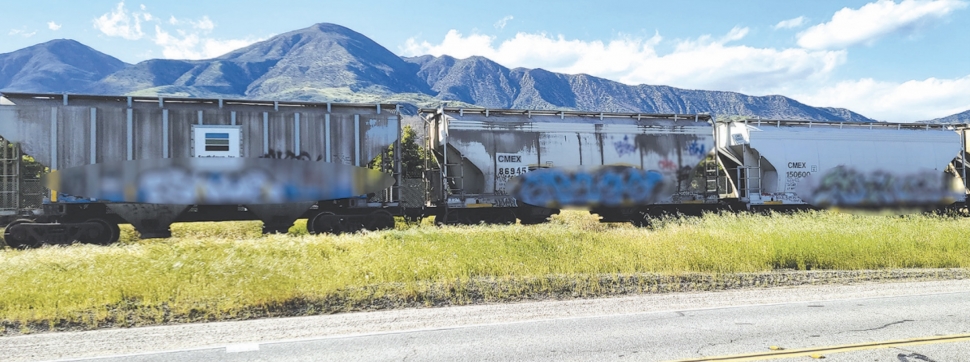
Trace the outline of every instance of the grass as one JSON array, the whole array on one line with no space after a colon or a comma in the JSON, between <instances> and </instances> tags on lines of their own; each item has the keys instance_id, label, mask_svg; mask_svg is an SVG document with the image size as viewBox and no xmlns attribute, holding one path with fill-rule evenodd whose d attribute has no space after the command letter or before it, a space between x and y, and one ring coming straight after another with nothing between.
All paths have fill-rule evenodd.
<instances>
[{"instance_id":1,"label":"grass","mask_svg":"<svg viewBox=\"0 0 970 362\"><path fill-rule=\"evenodd\" d=\"M923 216L897 217L872 217L826 212L809 212L783 216L741 215L728 214L666 221L653 230L624 225L599 223L586 213L564 212L547 225L477 226L437 228L427 221L419 225L400 225L394 230L335 236L307 236L304 225L296 224L287 235L262 236L259 222L175 224L172 239L140 240L130 227L123 227L122 243L108 247L77 245L26 250L0 250L0 322L8 333L55 329L75 329L288 315L301 315L389 307L472 303L538 297L565 297L666 290L668 284L738 282L732 275L794 270L893 270L913 268L970 268L970 246L963 231L970 227L970 219ZM755 285L761 281L741 282Z\"/></svg>"}]
</instances>

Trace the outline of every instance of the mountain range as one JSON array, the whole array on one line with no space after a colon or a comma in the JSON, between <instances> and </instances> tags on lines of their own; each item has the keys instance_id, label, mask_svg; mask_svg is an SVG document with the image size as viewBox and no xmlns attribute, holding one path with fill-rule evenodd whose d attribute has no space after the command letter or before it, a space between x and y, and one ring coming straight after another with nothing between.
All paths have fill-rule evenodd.
<instances>
[{"instance_id":1,"label":"mountain range","mask_svg":"<svg viewBox=\"0 0 970 362\"><path fill-rule=\"evenodd\" d=\"M948 116L930 120L925 121L921 121L921 123L935 123L939 124L944 123L970 123L970 110Z\"/></svg>"},{"instance_id":2,"label":"mountain range","mask_svg":"<svg viewBox=\"0 0 970 362\"><path fill-rule=\"evenodd\" d=\"M55 40L0 55L0 91L17 92L103 94L347 102L398 102L411 105L403 109L440 105L496 108L580 110L614 112L675 113L707 112L716 115L830 121L870 122L874 120L843 108L813 107L780 95L752 96L734 92L683 89L660 85L629 85L584 74L561 74L542 69L508 68L486 58L475 56L464 59L442 56L400 57L362 34L336 24L322 23L273 37L215 58L203 60L153 59L131 65L72 40ZM968 122L969 112L952 116L957 121Z\"/></svg>"}]
</instances>

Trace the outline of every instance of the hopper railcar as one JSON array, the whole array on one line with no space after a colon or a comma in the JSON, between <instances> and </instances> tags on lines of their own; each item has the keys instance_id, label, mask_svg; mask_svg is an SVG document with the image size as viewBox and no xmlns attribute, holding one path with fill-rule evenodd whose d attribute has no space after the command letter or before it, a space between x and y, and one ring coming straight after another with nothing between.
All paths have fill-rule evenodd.
<instances>
[{"instance_id":1,"label":"hopper railcar","mask_svg":"<svg viewBox=\"0 0 970 362\"><path fill-rule=\"evenodd\" d=\"M716 122L714 131L718 142L716 155L731 181L731 186L721 198L738 200L748 210L791 210L826 207L885 209L901 208L926 209L965 209L968 186L965 160L967 155L966 127L959 125L912 124L875 122L868 123L746 119L741 121Z\"/></svg>"},{"instance_id":2,"label":"hopper railcar","mask_svg":"<svg viewBox=\"0 0 970 362\"><path fill-rule=\"evenodd\" d=\"M402 115L397 105L49 94L4 93L0 98L0 218L6 218L5 240L14 247L78 241L105 244L118 240L118 223L131 223L143 238L170 236L169 225L174 222L241 220L262 220L265 233L284 232L298 219L306 219L309 233L336 233L393 228L396 215L412 220L434 215L438 224L541 224L565 208L582 208L598 215L602 222L629 222L643 227L665 214L701 215L704 211L747 211L869 207L949 208L966 210L966 127L949 125L758 120L717 120L707 114L668 114L464 108L418 109L424 127L425 166L420 180L404 178L399 152L387 163L389 147L401 151ZM213 195L240 188L236 183L189 183L186 178L158 178L147 184L165 191L119 189L116 196L80 186L107 184L110 178L91 178L111 170L174 168L222 168L229 164L273 170L283 181L303 179L302 188L353 186L345 190L290 197L300 190L280 188L268 202L266 183L249 198L215 200ZM50 168L75 178L60 180L61 190L83 190L78 194L51 192L38 207L25 207L20 152ZM418 201L402 201L403 185L420 185ZM164 197L196 187L201 194L173 201ZM370 171L367 166L380 155L380 171Z\"/></svg>"},{"instance_id":3,"label":"hopper railcar","mask_svg":"<svg viewBox=\"0 0 970 362\"><path fill-rule=\"evenodd\" d=\"M131 223L143 238L170 237L169 225L174 222L243 220L262 220L264 233L286 232L297 218L307 218L309 231L329 232L392 228L398 209L398 170L368 171L366 164L400 141L400 114L396 104L358 104L152 97L3 93L0 97L0 133L10 157L5 160L4 191L17 190L7 184L23 184L15 172L22 152L50 169L74 175L59 182L67 187L98 177L106 184L105 172L134 165L144 167L157 166L176 173L154 178L154 183L124 184L123 196L115 199L49 192L41 206L25 212L10 202L0 206L17 219L5 227L5 239L8 244L29 246L44 243L68 243L76 240L104 245L118 240L118 223ZM322 185L355 173L378 172L385 188L348 197L324 199L288 198L294 190L279 186L275 199L266 199L266 180L283 171L290 171L305 179L319 178ZM214 196L234 187L240 189L245 173L256 169L264 170L261 184L249 185L255 195L222 202L212 201ZM203 178L196 177L217 158L232 159L233 170L205 173ZM189 198L164 198L173 191L191 191ZM296 161L320 161L311 169ZM208 203L191 202L204 194ZM346 185L355 181L339 180Z\"/></svg>"},{"instance_id":4,"label":"hopper railcar","mask_svg":"<svg viewBox=\"0 0 970 362\"><path fill-rule=\"evenodd\" d=\"M428 203L436 210L438 222L460 224L521 222L527 224L544 222L563 207L586 207L598 214L603 222L624 222L644 220L643 215L674 209L695 213L718 208L717 181L725 182L712 157L715 145L711 116L705 115L625 113L540 110L507 110L440 108L419 110L427 123L427 149L440 166L432 175Z\"/></svg>"}]
</instances>

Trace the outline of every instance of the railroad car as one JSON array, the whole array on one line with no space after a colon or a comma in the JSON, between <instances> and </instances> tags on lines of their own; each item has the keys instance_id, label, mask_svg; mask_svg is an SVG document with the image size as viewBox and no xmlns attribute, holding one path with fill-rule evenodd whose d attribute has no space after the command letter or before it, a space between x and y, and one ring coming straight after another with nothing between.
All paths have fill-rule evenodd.
<instances>
[{"instance_id":1,"label":"railroad car","mask_svg":"<svg viewBox=\"0 0 970 362\"><path fill-rule=\"evenodd\" d=\"M873 122L824 122L745 119L741 121L716 122L714 131L717 142L717 157L731 183L731 187L721 194L721 199L735 201L750 210L783 210L830 207L891 210L918 209L965 209L967 192L966 177L966 130L964 126Z\"/></svg>"},{"instance_id":2,"label":"railroad car","mask_svg":"<svg viewBox=\"0 0 970 362\"><path fill-rule=\"evenodd\" d=\"M4 183L18 184L16 170L20 151L56 173L64 173L59 182L69 188L97 178L102 182L88 182L88 186L110 187L110 171L140 169L146 172L119 178L115 190L131 194L113 199L107 191L92 195L67 195L52 191L37 210L23 214L5 228L5 241L10 245L32 246L41 243L66 243L78 240L101 245L118 241L118 223L131 223L143 238L169 237L172 222L242 220L262 220L265 232L285 232L298 218L307 218L310 232L387 228L393 226L397 203L398 170L368 171L367 164L400 140L400 112L395 104L326 103L53 94L3 93L0 99L0 135L6 143L16 143L18 151L5 147ZM321 200L285 198L283 203L263 198L267 179L288 172L303 172L303 176L327 187L334 183L353 184L343 178L361 173L376 172L388 188L346 197ZM229 188L241 188L243 180L252 181L254 171L263 171L262 180L252 198L221 203L212 196ZM171 198L152 201L151 196L166 195L160 189L190 192L187 202ZM232 165L231 169L213 170L212 164ZM4 191L15 190L15 186L4 184ZM280 184L296 181L292 176Z\"/></svg>"},{"instance_id":3,"label":"railroad car","mask_svg":"<svg viewBox=\"0 0 970 362\"><path fill-rule=\"evenodd\" d=\"M398 215L413 220L433 215L438 224L541 224L564 208L581 208L598 215L602 222L630 222L644 227L665 214L701 215L704 211L751 211L838 208L890 210L900 212L967 208L966 127L953 125L829 122L748 119L720 120L705 114L664 114L439 107L417 110L423 127L425 163L420 179L406 178L402 173L401 151L402 115L398 105L50 94L3 93L0 100L0 215L10 221L3 234L8 245L22 247L75 242L107 244L119 239L118 223L131 223L143 238L169 237L172 222L261 220L264 233L284 232L298 219L306 219L309 233L338 233L392 228ZM52 190L41 202L28 202L21 152L50 169ZM407 191L417 191L417 200L405 201ZM368 166L380 155L379 171Z\"/></svg>"},{"instance_id":4,"label":"railroad car","mask_svg":"<svg viewBox=\"0 0 970 362\"><path fill-rule=\"evenodd\" d=\"M719 201L716 188L717 168L713 162L702 163L713 154L715 144L711 117L703 115L616 113L538 110L505 110L441 108L419 110L428 125L427 148L441 167L432 177L428 205L434 208L439 222L465 224L514 222L516 218L526 224L545 222L562 207L585 207L600 215L603 222L624 222L639 220L646 204L661 209L675 206L693 211L715 208Z\"/></svg>"}]
</instances>

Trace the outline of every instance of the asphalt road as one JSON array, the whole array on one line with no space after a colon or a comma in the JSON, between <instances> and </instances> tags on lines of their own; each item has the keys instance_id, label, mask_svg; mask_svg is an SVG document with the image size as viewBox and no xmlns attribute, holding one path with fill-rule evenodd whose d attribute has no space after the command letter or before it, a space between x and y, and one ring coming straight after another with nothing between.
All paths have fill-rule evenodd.
<instances>
[{"instance_id":1,"label":"asphalt road","mask_svg":"<svg viewBox=\"0 0 970 362\"><path fill-rule=\"evenodd\" d=\"M98 361L387 361L631 360L662 361L720 357L761 353L764 359L810 361L813 354L828 361L970 361L970 281L950 281L768 289L668 295L653 295L580 301L552 301L507 305L425 309L225 323L0 338L0 361L5 352L11 360L41 360L68 357L116 355L90 359ZM193 349L175 350L166 342L185 338L175 346ZM126 348L111 346L127 340ZM897 346L877 344L896 340ZM55 350L74 347L73 353ZM752 359L735 358L722 360L738 361ZM124 340L110 342L113 336Z\"/></svg>"}]
</instances>

